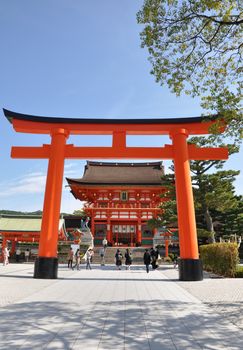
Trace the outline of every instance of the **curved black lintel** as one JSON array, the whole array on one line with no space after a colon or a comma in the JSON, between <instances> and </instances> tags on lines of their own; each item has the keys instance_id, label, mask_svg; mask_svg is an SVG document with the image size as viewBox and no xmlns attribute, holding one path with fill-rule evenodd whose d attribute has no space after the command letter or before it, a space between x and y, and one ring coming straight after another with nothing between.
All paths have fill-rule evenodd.
<instances>
[{"instance_id":1,"label":"curved black lintel","mask_svg":"<svg viewBox=\"0 0 243 350\"><path fill-rule=\"evenodd\" d=\"M70 118L54 117L36 116L25 114L17 113L3 108L4 114L11 124L13 119L23 120L35 122L51 123L74 124L181 124L196 123L200 123L206 121L212 121L218 118L218 115L196 117L180 118L156 118L134 119L136 118L130 119L123 119L85 118Z\"/></svg>"}]
</instances>

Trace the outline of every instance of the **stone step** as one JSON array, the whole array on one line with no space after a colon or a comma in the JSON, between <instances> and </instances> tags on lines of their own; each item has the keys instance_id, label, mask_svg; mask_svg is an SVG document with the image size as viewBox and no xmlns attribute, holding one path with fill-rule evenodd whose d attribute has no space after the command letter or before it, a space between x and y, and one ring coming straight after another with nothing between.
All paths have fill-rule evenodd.
<instances>
[{"instance_id":1,"label":"stone step","mask_svg":"<svg viewBox=\"0 0 243 350\"><path fill-rule=\"evenodd\" d=\"M145 248L138 247L130 248L129 249L132 254L134 264L143 264L143 257L145 249ZM118 248L116 247L108 247L106 248L105 257L105 263L108 264L115 264L115 255ZM95 247L94 250L94 255L92 261L92 263L99 264L101 263L102 259L99 254L100 248L101 247ZM123 256L124 257L126 249L127 248L119 248ZM123 258L123 263L125 263L125 258Z\"/></svg>"}]
</instances>

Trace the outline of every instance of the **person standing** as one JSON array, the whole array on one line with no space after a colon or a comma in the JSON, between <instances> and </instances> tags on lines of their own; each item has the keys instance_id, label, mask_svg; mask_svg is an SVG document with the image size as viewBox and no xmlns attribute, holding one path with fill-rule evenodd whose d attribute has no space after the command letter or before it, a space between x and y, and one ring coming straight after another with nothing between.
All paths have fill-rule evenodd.
<instances>
[{"instance_id":1,"label":"person standing","mask_svg":"<svg viewBox=\"0 0 243 350\"><path fill-rule=\"evenodd\" d=\"M15 256L16 254L16 261L17 263L20 262L21 251L20 248L17 248L16 251Z\"/></svg>"},{"instance_id":2,"label":"person standing","mask_svg":"<svg viewBox=\"0 0 243 350\"><path fill-rule=\"evenodd\" d=\"M115 255L115 261L117 268L117 269L121 270L122 262L123 255L122 254L118 248L117 251Z\"/></svg>"},{"instance_id":3,"label":"person standing","mask_svg":"<svg viewBox=\"0 0 243 350\"><path fill-rule=\"evenodd\" d=\"M5 247L3 251L3 259L4 257L3 261L3 265L5 266L9 264L9 254L10 256L8 247Z\"/></svg>"},{"instance_id":4,"label":"person standing","mask_svg":"<svg viewBox=\"0 0 243 350\"><path fill-rule=\"evenodd\" d=\"M105 266L105 251L104 247L101 247L99 251L99 254L101 258L101 266Z\"/></svg>"},{"instance_id":5,"label":"person standing","mask_svg":"<svg viewBox=\"0 0 243 350\"><path fill-rule=\"evenodd\" d=\"M147 273L149 273L149 266L151 262L151 256L149 251L147 250L149 249L145 249L144 258L143 257L144 261L144 265L145 263Z\"/></svg>"},{"instance_id":6,"label":"person standing","mask_svg":"<svg viewBox=\"0 0 243 350\"><path fill-rule=\"evenodd\" d=\"M89 269L91 270L92 269L91 266L91 261L93 254L92 249L88 249L88 251L86 253L86 269L90 268Z\"/></svg>"},{"instance_id":7,"label":"person standing","mask_svg":"<svg viewBox=\"0 0 243 350\"><path fill-rule=\"evenodd\" d=\"M28 264L29 261L30 253L29 249L26 249L25 252L25 260Z\"/></svg>"},{"instance_id":8,"label":"person standing","mask_svg":"<svg viewBox=\"0 0 243 350\"><path fill-rule=\"evenodd\" d=\"M106 249L107 247L108 242L106 238L105 236L102 242L103 248Z\"/></svg>"},{"instance_id":9,"label":"person standing","mask_svg":"<svg viewBox=\"0 0 243 350\"><path fill-rule=\"evenodd\" d=\"M130 270L130 267L132 263L132 254L127 247L125 254L125 259L126 271L127 269Z\"/></svg>"},{"instance_id":10,"label":"person standing","mask_svg":"<svg viewBox=\"0 0 243 350\"><path fill-rule=\"evenodd\" d=\"M74 254L73 250L70 246L70 249L68 253L68 269L70 267L72 269L73 260Z\"/></svg>"}]
</instances>

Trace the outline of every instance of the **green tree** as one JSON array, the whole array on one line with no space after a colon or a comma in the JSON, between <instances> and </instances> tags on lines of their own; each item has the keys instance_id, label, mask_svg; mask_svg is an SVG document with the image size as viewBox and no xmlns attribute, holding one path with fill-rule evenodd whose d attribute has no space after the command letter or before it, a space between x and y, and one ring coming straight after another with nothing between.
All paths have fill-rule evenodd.
<instances>
[{"instance_id":1,"label":"green tree","mask_svg":"<svg viewBox=\"0 0 243 350\"><path fill-rule=\"evenodd\" d=\"M214 222L217 221L224 225L228 214L235 212L234 220L239 226L241 221L240 211L242 208L239 203L239 198L235 196L233 182L240 171L224 171L222 168L225 162L217 160L203 160L199 161L191 161L190 166L192 174L192 181L194 196L194 201L196 212L196 219L198 231L198 237L203 238L208 238L215 242L215 237ZM164 226L169 227L177 223L177 213L176 196L174 175L170 174L162 176L162 186L168 189L163 195L164 200L161 205L162 213L159 218L150 220L148 223L151 228L155 227ZM202 137L192 137L189 142L200 147L211 145L211 139ZM238 152L238 147L232 145L228 145L231 154ZM229 227L233 222L229 216ZM170 170L175 171L172 165ZM214 173L207 173L214 170ZM225 216L224 220L220 219ZM215 167L217 171L215 173Z\"/></svg>"},{"instance_id":2,"label":"green tree","mask_svg":"<svg viewBox=\"0 0 243 350\"><path fill-rule=\"evenodd\" d=\"M243 197L241 196L236 196L235 195L234 200L235 205L231 208L225 208L227 209L223 212L217 211L218 210L212 211L213 220L216 224L215 226L216 230L215 230L218 236L228 236L236 234L237 236L241 236L243 233Z\"/></svg>"},{"instance_id":3,"label":"green tree","mask_svg":"<svg viewBox=\"0 0 243 350\"><path fill-rule=\"evenodd\" d=\"M197 214L201 213L204 220L203 226L201 221L198 222L199 215L197 215L197 224L201 229L206 229L211 237L213 242L215 241L215 234L213 222L212 211L216 210L221 213L225 212L227 210L235 208L237 204L236 198L234 192L233 182L235 181L235 177L239 174L239 171L228 170L230 171L221 170L225 162L223 161L199 160L201 161L191 161L190 164L191 171L193 175L192 180L195 206ZM202 137L195 137L190 139L190 143L196 144L198 146L204 146L212 141ZM231 154L237 151L237 147L228 145ZM216 168L218 171L208 174L208 170Z\"/></svg>"},{"instance_id":4,"label":"green tree","mask_svg":"<svg viewBox=\"0 0 243 350\"><path fill-rule=\"evenodd\" d=\"M149 60L152 65L151 73L155 76L156 81L162 85L167 84L173 93L179 95L184 92L194 97L200 96L202 107L209 113L216 113L223 117L228 124L227 130L229 135L239 137L242 131L243 121L241 110L242 72L242 31L243 27L242 2L237 0L180 0L144 0L143 6L137 15L138 23L143 24L144 28L141 34L142 47L148 47Z\"/></svg>"}]
</instances>

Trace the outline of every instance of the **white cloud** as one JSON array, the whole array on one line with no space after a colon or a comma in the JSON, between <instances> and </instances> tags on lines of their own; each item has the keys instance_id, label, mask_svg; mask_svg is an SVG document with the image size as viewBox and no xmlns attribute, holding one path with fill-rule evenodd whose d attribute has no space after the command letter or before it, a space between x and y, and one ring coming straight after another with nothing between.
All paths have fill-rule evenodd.
<instances>
[{"instance_id":1,"label":"white cloud","mask_svg":"<svg viewBox=\"0 0 243 350\"><path fill-rule=\"evenodd\" d=\"M5 181L1 183L0 184L0 197L13 196L15 196L21 194L32 194L41 193L43 192L45 188L46 178L46 174L39 172L32 172L34 173L29 173L25 174L21 177L16 178L9 181Z\"/></svg>"},{"instance_id":2,"label":"white cloud","mask_svg":"<svg viewBox=\"0 0 243 350\"><path fill-rule=\"evenodd\" d=\"M42 210L43 206L43 197L45 192L46 174L43 172L30 172L18 177L0 183L0 187L1 209L8 209L26 211L33 211L38 209ZM83 206L83 202L76 200L70 192L70 187L64 187L66 183L64 178L62 197L61 212L71 213L75 210L80 210Z\"/></svg>"}]
</instances>

